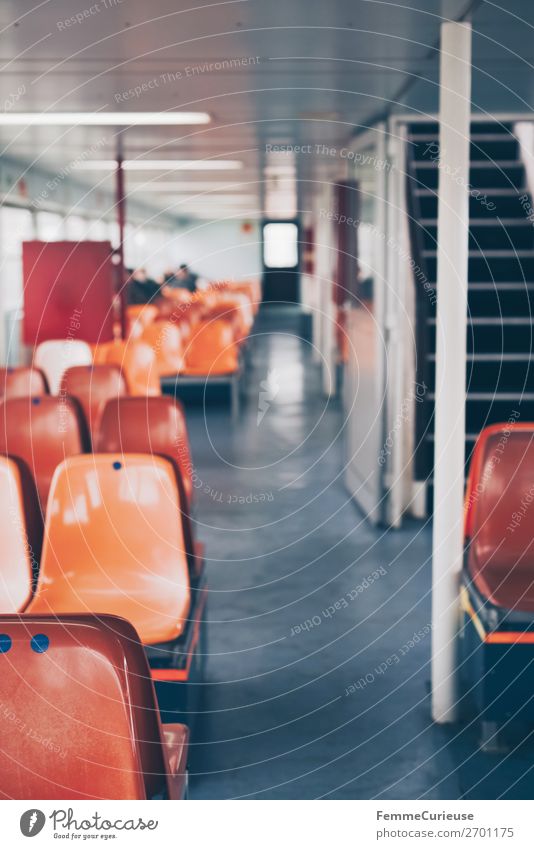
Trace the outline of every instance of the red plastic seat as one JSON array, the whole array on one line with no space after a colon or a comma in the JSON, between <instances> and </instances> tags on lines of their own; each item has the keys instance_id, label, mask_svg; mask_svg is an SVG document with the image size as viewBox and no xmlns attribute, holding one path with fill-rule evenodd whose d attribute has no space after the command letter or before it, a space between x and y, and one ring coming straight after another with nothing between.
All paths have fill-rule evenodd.
<instances>
[{"instance_id":1,"label":"red plastic seat","mask_svg":"<svg viewBox=\"0 0 534 849\"><path fill-rule=\"evenodd\" d=\"M58 464L66 458L89 450L89 439L83 413L79 405L74 399L55 396L41 396L39 397L9 399L0 406L0 452L24 460L35 480L42 509L44 511L53 474Z\"/></svg>"},{"instance_id":2,"label":"red plastic seat","mask_svg":"<svg viewBox=\"0 0 534 849\"><path fill-rule=\"evenodd\" d=\"M110 365L96 365L69 368L65 373L63 381L66 394L75 397L80 403L85 415L94 445L102 414L108 400L126 395L126 386L125 381L118 366Z\"/></svg>"},{"instance_id":3,"label":"red plastic seat","mask_svg":"<svg viewBox=\"0 0 534 849\"><path fill-rule=\"evenodd\" d=\"M473 456L466 495L465 538L467 553L467 569L478 590L489 602L505 609L534 612L534 535L532 529L534 517L534 424L498 424L485 429L478 439Z\"/></svg>"},{"instance_id":4,"label":"red plastic seat","mask_svg":"<svg viewBox=\"0 0 534 849\"><path fill-rule=\"evenodd\" d=\"M188 505L191 501L193 487L192 482L192 463L186 422L182 405L176 400L168 396L146 398L136 397L117 398L109 400L103 412L96 444L96 451L110 453L145 453L163 455L172 461L179 471Z\"/></svg>"},{"instance_id":5,"label":"red plastic seat","mask_svg":"<svg viewBox=\"0 0 534 849\"><path fill-rule=\"evenodd\" d=\"M2 558L0 562L0 613L15 613L23 610L31 598L33 581L37 573L42 541L42 521L35 486L27 468L22 461L0 456L0 536L2 548Z\"/></svg>"},{"instance_id":6,"label":"red plastic seat","mask_svg":"<svg viewBox=\"0 0 534 849\"><path fill-rule=\"evenodd\" d=\"M176 641L185 629L191 601L188 567L183 535L179 496L174 470L169 462L158 457L139 454L93 454L68 458L60 465L54 474L46 513L44 543L37 589L27 612L32 614L107 613L123 617L132 623L146 645Z\"/></svg>"},{"instance_id":7,"label":"red plastic seat","mask_svg":"<svg viewBox=\"0 0 534 849\"><path fill-rule=\"evenodd\" d=\"M0 748L3 764L0 774L0 797L7 799L182 799L185 791L188 730L184 725L161 726L149 669L138 635L129 623L117 617L86 617L0 616L0 669L3 717L0 726Z\"/></svg>"},{"instance_id":8,"label":"red plastic seat","mask_svg":"<svg viewBox=\"0 0 534 849\"><path fill-rule=\"evenodd\" d=\"M0 370L0 398L9 398L33 396L48 394L48 386L45 375L41 370L34 367L2 367Z\"/></svg>"}]
</instances>

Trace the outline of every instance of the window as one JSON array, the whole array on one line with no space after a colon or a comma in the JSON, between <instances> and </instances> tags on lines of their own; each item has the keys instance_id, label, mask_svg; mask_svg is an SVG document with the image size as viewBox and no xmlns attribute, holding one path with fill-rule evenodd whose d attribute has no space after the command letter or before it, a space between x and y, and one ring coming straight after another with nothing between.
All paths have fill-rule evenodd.
<instances>
[{"instance_id":1,"label":"window","mask_svg":"<svg viewBox=\"0 0 534 849\"><path fill-rule=\"evenodd\" d=\"M267 223L263 229L263 245L264 265L268 268L295 268L298 264L298 228L296 224L292 223Z\"/></svg>"}]
</instances>

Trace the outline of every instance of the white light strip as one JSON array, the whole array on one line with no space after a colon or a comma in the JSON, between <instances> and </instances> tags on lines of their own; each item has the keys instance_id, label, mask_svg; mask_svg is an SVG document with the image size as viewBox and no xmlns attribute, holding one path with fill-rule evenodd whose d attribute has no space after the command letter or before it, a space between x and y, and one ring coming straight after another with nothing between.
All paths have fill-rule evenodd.
<instances>
[{"instance_id":1,"label":"white light strip","mask_svg":"<svg viewBox=\"0 0 534 849\"><path fill-rule=\"evenodd\" d=\"M220 194L200 196L197 194L182 195L174 194L174 200L176 203L191 202L200 206L203 203L217 204L222 203L258 203L259 199L254 195L228 195Z\"/></svg>"},{"instance_id":2,"label":"white light strip","mask_svg":"<svg viewBox=\"0 0 534 849\"><path fill-rule=\"evenodd\" d=\"M189 171L212 170L238 170L243 167L243 163L236 160L218 160L124 160L122 169L130 171ZM117 163L113 160L89 160L76 163L76 170L90 170L103 171L116 169Z\"/></svg>"},{"instance_id":3,"label":"white light strip","mask_svg":"<svg viewBox=\"0 0 534 849\"><path fill-rule=\"evenodd\" d=\"M127 187L128 191L166 192L176 192L184 191L188 192L197 191L227 191L232 190L239 192L242 188L239 182L217 181L204 181L194 178L189 180L177 181L146 180L139 182L131 180L127 180Z\"/></svg>"},{"instance_id":4,"label":"white light strip","mask_svg":"<svg viewBox=\"0 0 534 849\"><path fill-rule=\"evenodd\" d=\"M9 126L136 126L161 125L191 125L208 124L211 120L210 114L203 112L178 112L63 112L26 113L20 112L0 113L0 125Z\"/></svg>"},{"instance_id":5,"label":"white light strip","mask_svg":"<svg viewBox=\"0 0 534 849\"><path fill-rule=\"evenodd\" d=\"M243 197L244 195L240 193L239 187L235 187L232 183L225 187L223 186L212 188L202 188L202 184L191 183L187 184L179 183L174 185L170 182L168 186L162 185L154 186L146 183L142 184L127 185L127 189L128 193L140 192L144 194L171 194L177 196L181 196L185 194L189 196L193 195L211 197L220 197L220 192L225 192L225 196L230 197ZM247 196L256 198L256 195L248 195ZM234 192L229 192L229 189L234 189Z\"/></svg>"}]
</instances>

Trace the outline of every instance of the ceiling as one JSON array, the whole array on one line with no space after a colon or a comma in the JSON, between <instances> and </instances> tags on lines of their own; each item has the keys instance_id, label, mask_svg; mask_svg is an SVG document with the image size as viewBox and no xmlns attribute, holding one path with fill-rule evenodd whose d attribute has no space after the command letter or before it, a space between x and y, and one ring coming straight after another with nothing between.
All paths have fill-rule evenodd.
<instances>
[{"instance_id":1,"label":"ceiling","mask_svg":"<svg viewBox=\"0 0 534 849\"><path fill-rule=\"evenodd\" d=\"M206 126L137 127L121 131L111 127L0 127L0 152L24 161L38 163L53 171L82 159L114 159L120 132L125 158L204 159L237 159L243 164L238 172L134 172L127 174L127 190L161 208L169 208L181 216L226 213L253 214L262 209L266 144L312 145L312 152L300 152L295 159L302 203L306 203L308 181L325 179L339 170L339 157L316 153L316 143L339 149L352 135L389 110L435 111L438 105L437 84L439 23L445 18L459 19L471 8L473 16L474 106L480 110L530 111L534 93L534 3L530 0L507 0L506 10L493 3L462 0L329 0L225 0L218 2L175 0L46 0L39 3L22 0L3 0L0 9L0 100L7 111L148 111L171 110L207 111L213 120ZM81 180L110 182L112 174L79 171Z\"/></svg>"}]
</instances>

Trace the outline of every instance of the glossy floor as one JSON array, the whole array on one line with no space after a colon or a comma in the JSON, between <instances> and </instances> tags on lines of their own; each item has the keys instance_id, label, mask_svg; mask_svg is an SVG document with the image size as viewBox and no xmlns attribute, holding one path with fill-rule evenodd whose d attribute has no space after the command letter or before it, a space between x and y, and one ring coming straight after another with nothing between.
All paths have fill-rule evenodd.
<instances>
[{"instance_id":1,"label":"glossy floor","mask_svg":"<svg viewBox=\"0 0 534 849\"><path fill-rule=\"evenodd\" d=\"M371 528L348 498L343 482L343 415L336 401L327 406L320 391L319 372L308 343L300 336L298 312L268 307L257 322L245 384L246 398L239 424L232 427L225 407L188 407L195 463L198 536L207 543L209 586L209 652L207 678L190 761L192 798L437 798L531 796L533 754L488 757L479 753L473 729L436 727L429 719L430 599L430 529L414 522L393 533Z\"/></svg>"}]
</instances>

